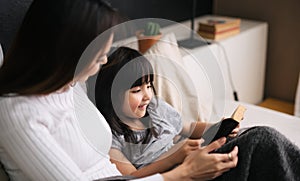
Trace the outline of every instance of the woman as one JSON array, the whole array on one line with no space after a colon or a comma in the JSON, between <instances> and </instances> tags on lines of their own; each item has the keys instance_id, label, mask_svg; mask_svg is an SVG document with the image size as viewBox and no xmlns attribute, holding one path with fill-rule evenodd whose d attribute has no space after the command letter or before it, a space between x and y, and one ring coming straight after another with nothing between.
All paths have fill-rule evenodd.
<instances>
[{"instance_id":1,"label":"woman","mask_svg":"<svg viewBox=\"0 0 300 181\"><path fill-rule=\"evenodd\" d=\"M115 24L119 18L115 11L105 3L99 0L35 0L30 7L13 45L5 57L3 66L0 70L0 93L1 97L0 104L0 156L1 162L12 180L95 180L101 178L120 175L114 164L110 164L108 153L111 143L111 133L109 127L104 119L88 99L78 82L83 82L98 71L101 65L106 63L106 55L111 45L113 36L111 32L103 32ZM206 147L198 150L188 156L183 163L175 169L165 173L144 178L150 180L178 180L211 179L236 166L237 162L237 148L228 153L220 154L208 154L212 151L220 147L225 143L225 139L220 139ZM87 140L88 131L79 126L81 121L89 121L90 117L102 126L97 136L101 141L97 140L91 144L91 140ZM100 33L104 33L108 36L102 36L95 44L97 49L84 50ZM77 110L81 114L76 114Z\"/></svg>"}]
</instances>

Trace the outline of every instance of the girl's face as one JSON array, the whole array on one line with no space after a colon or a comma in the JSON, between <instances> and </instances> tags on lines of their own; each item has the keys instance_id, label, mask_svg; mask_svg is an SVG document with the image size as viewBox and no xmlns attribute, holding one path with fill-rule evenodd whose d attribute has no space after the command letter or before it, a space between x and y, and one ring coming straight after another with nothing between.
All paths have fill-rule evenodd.
<instances>
[{"instance_id":1,"label":"girl's face","mask_svg":"<svg viewBox=\"0 0 300 181\"><path fill-rule=\"evenodd\" d=\"M107 55L111 47L113 39L113 34L111 34L107 42L104 46L104 47L100 49L100 50L90 64L74 79L77 81L84 82L91 76L95 75L99 70L101 65L106 64L107 62Z\"/></svg>"},{"instance_id":2,"label":"girl's face","mask_svg":"<svg viewBox=\"0 0 300 181\"><path fill-rule=\"evenodd\" d=\"M152 98L153 94L152 85L151 87L150 81L149 83L145 83L140 86L137 86L130 89L125 92L123 105L122 110L125 116L129 118L142 118L146 113L146 109Z\"/></svg>"}]
</instances>

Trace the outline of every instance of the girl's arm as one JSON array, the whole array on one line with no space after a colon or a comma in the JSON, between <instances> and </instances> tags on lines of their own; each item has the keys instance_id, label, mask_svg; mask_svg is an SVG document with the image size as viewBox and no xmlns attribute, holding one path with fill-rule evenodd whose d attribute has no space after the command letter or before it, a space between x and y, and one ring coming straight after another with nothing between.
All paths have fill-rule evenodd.
<instances>
[{"instance_id":1,"label":"girl's arm","mask_svg":"<svg viewBox=\"0 0 300 181\"><path fill-rule=\"evenodd\" d=\"M191 122L183 121L183 128L180 134L187 137L194 139L200 139L206 129L208 129L211 125L210 123L199 121L193 121Z\"/></svg>"},{"instance_id":2,"label":"girl's arm","mask_svg":"<svg viewBox=\"0 0 300 181\"><path fill-rule=\"evenodd\" d=\"M150 164L137 170L132 164L125 156L120 150L112 148L110 151L111 162L115 164L120 172L124 175L132 175L138 177L143 177L159 173L165 172L169 170L175 166L183 162L183 161L187 155L191 153L191 151L193 151L199 149L199 145L201 145L202 140L192 140L188 139L179 143L174 146L167 152L160 156L157 160Z\"/></svg>"},{"instance_id":3,"label":"girl's arm","mask_svg":"<svg viewBox=\"0 0 300 181\"><path fill-rule=\"evenodd\" d=\"M118 170L123 174L121 175L131 175L137 170L133 165L120 150L112 148L111 148L109 152L110 157L110 161L116 165Z\"/></svg>"},{"instance_id":4,"label":"girl's arm","mask_svg":"<svg viewBox=\"0 0 300 181\"><path fill-rule=\"evenodd\" d=\"M162 159L154 162L138 170L134 167L130 161L126 158L122 152L116 149L111 149L110 152L111 162L115 164L116 164L117 168L122 174L123 175L132 175L138 177L143 177L151 175L158 173L161 173L167 171L173 167L174 165L174 163L169 159Z\"/></svg>"}]
</instances>

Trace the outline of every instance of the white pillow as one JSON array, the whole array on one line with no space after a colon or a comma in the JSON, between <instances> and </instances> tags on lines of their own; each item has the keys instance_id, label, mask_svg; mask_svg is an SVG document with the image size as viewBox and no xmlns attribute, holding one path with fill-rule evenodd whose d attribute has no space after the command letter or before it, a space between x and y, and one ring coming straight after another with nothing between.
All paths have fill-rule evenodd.
<instances>
[{"instance_id":1,"label":"white pillow","mask_svg":"<svg viewBox=\"0 0 300 181\"><path fill-rule=\"evenodd\" d=\"M199 119L206 121L210 117L211 111L211 102L209 101L209 97L211 98L209 82L206 78L202 68L192 57L183 59L174 33L166 34L144 54L150 61L152 63L156 76L154 83L158 96L163 99L175 108L182 116L183 120L188 121L194 121ZM202 100L204 104L201 103Z\"/></svg>"}]
</instances>

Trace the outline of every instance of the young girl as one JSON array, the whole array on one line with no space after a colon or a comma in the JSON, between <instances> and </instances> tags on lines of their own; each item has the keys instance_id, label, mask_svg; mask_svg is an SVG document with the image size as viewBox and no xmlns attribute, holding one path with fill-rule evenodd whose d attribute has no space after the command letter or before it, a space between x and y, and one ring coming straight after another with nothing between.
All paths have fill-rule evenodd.
<instances>
[{"instance_id":1,"label":"young girl","mask_svg":"<svg viewBox=\"0 0 300 181\"><path fill-rule=\"evenodd\" d=\"M187 124L183 125L181 118L178 112L165 102L155 97L155 89L153 85L154 76L152 67L149 61L137 51L126 47L119 47L108 59L108 64L104 65L98 76L96 84L96 103L98 108L108 122L113 132L113 143L110 151L111 161L116 164L121 173L126 175L143 176L165 171L181 163L190 152L197 149L201 146L201 142L200 138L207 124L203 122L193 122L189 125ZM187 139L178 143L174 146L174 138L180 134L194 139Z\"/></svg>"},{"instance_id":2,"label":"young girl","mask_svg":"<svg viewBox=\"0 0 300 181\"><path fill-rule=\"evenodd\" d=\"M119 171L123 174L140 177L166 171L179 164L177 168L185 164L187 159L199 150L204 149L210 146L201 147L201 142L200 138L207 124L196 120L191 124L183 124L178 113L169 105L155 97L155 90L153 86L153 72L152 67L148 60L137 51L126 47L120 47L109 56L107 64L103 66L98 76L96 83L96 103L99 110L104 116L112 129L113 137L113 142L109 152L111 161L116 164ZM300 150L283 136L273 129L266 127L254 127L247 130L218 149L211 150L210 155L227 152L230 150L237 151L238 146L238 164L236 168L230 170L226 169L222 169L225 173L220 176L217 174L212 177L219 180L298 180L300 176L300 160L297 155L300 155ZM200 161L198 166L203 165L218 167L219 158L216 158L215 162L208 162L204 159ZM189 138L174 145L173 140L177 134L183 134ZM240 128L236 128L231 135L236 136ZM232 156L230 152L227 159L232 161ZM205 173L211 173L207 169ZM228 162L222 161L225 165Z\"/></svg>"}]
</instances>

